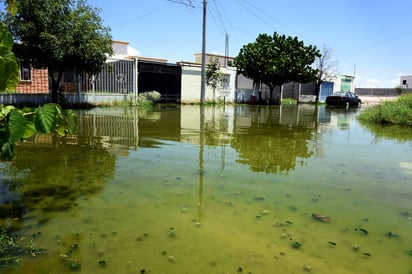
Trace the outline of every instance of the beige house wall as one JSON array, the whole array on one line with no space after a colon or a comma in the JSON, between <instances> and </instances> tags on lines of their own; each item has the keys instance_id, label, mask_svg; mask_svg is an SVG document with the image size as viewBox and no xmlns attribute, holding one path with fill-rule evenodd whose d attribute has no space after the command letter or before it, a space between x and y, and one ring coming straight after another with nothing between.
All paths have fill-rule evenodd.
<instances>
[{"instance_id":1,"label":"beige house wall","mask_svg":"<svg viewBox=\"0 0 412 274\"><path fill-rule=\"evenodd\" d=\"M200 103L201 79L201 65L194 63L182 63L184 62L178 64L182 67L181 95L181 103ZM226 80L223 88L216 90L214 95L212 89L206 86L205 97L205 102L211 102L215 100L224 101L228 103L234 102L236 86L236 68L221 68L221 72L225 75Z\"/></svg>"}]
</instances>

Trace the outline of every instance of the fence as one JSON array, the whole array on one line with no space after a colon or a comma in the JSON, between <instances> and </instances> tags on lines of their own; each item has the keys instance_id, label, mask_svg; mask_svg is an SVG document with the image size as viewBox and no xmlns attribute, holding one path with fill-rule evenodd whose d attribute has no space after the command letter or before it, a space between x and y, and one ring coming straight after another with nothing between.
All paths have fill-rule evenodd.
<instances>
[{"instance_id":1,"label":"fence","mask_svg":"<svg viewBox=\"0 0 412 274\"><path fill-rule=\"evenodd\" d=\"M104 65L100 73L95 76L89 77L85 74L79 75L72 71L68 71L63 74L59 99L59 103L77 104L86 103L109 103L115 101L120 101L129 100L131 96L137 98L137 60L133 59L129 60L109 59ZM19 85L15 93L4 93L0 94L0 103L18 105L18 104L33 105L41 104L52 101L51 96L49 80L47 76L47 69L32 69L32 78L28 81L22 81Z\"/></svg>"}]
</instances>

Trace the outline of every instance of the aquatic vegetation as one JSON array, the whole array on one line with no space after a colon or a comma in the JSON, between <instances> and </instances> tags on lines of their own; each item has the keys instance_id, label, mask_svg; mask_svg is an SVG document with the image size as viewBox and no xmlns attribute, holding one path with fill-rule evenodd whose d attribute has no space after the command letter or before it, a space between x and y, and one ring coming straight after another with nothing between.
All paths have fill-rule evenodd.
<instances>
[{"instance_id":1,"label":"aquatic vegetation","mask_svg":"<svg viewBox=\"0 0 412 274\"><path fill-rule=\"evenodd\" d=\"M18 239L13 236L11 232L4 228L0 228L0 265L14 263L18 263L23 256L34 256L32 257L39 255L44 254L48 251L43 248L36 248L33 241L36 236L41 234L34 234L28 243L24 237Z\"/></svg>"},{"instance_id":2,"label":"aquatic vegetation","mask_svg":"<svg viewBox=\"0 0 412 274\"><path fill-rule=\"evenodd\" d=\"M301 243L297 241L293 241L291 245L293 248L298 249L302 246L302 243Z\"/></svg>"}]
</instances>

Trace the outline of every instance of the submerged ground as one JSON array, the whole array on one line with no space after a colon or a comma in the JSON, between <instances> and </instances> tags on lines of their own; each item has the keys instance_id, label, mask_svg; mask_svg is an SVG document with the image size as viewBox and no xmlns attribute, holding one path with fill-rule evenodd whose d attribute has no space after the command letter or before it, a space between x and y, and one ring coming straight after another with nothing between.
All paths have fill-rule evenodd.
<instances>
[{"instance_id":1,"label":"submerged ground","mask_svg":"<svg viewBox=\"0 0 412 274\"><path fill-rule=\"evenodd\" d=\"M332 110L321 107L300 105L275 107L238 106L212 107L187 106L162 108L149 111L134 109L100 109L79 113L80 125L78 136L63 141L42 137L19 146L17 158L11 164L3 164L0 199L2 203L1 226L13 227L20 237L35 236L34 245L48 249L48 254L34 257L23 257L18 265L1 266L0 270L9 273L69 273L75 270L84 273L386 273L411 273L412 240L410 233L412 226L412 151L410 131L381 128L373 132L357 123L355 117L361 110ZM324 216L329 218L314 218L312 214Z\"/></svg>"}]
</instances>

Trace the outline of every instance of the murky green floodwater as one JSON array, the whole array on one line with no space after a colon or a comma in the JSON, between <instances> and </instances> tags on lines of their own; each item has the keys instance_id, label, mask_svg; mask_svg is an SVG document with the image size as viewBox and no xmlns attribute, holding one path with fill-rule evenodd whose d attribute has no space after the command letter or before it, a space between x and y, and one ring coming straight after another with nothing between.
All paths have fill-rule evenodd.
<instances>
[{"instance_id":1,"label":"murky green floodwater","mask_svg":"<svg viewBox=\"0 0 412 274\"><path fill-rule=\"evenodd\" d=\"M12 163L2 165L0 188L0 227L13 227L20 237L34 238L35 246L47 248L48 254L34 257L23 257L19 265L1 266L0 273L72 273L70 265L76 262L80 273L362 273L412 273L412 130L376 128L371 130L359 125L355 118L357 110L329 110L306 105L274 107L233 106L219 107L180 106L148 111L133 109L96 109L79 114L80 124L78 136L62 140L41 136L18 147L18 155ZM332 218L330 222L321 222L312 217L312 212Z\"/></svg>"}]
</instances>

